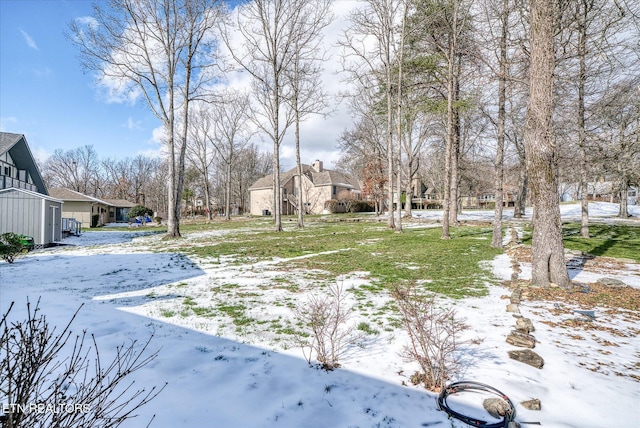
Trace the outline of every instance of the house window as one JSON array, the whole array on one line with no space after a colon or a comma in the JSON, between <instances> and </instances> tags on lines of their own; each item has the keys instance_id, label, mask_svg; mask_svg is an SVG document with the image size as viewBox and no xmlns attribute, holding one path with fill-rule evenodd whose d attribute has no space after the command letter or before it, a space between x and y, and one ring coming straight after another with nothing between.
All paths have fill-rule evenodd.
<instances>
[{"instance_id":1,"label":"house window","mask_svg":"<svg viewBox=\"0 0 640 428\"><path fill-rule=\"evenodd\" d=\"M11 168L7 166L6 165L3 169L3 175L10 176L11 174Z\"/></svg>"},{"instance_id":2,"label":"house window","mask_svg":"<svg viewBox=\"0 0 640 428\"><path fill-rule=\"evenodd\" d=\"M338 186L332 186L332 194L335 195L336 195L337 187Z\"/></svg>"}]
</instances>

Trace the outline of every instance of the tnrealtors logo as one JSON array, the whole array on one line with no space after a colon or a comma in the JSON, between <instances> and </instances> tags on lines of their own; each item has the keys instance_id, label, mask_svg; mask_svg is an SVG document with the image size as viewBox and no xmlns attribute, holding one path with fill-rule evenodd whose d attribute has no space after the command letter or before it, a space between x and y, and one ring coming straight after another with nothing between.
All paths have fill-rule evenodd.
<instances>
[{"instance_id":1,"label":"tnrealtors logo","mask_svg":"<svg viewBox=\"0 0 640 428\"><path fill-rule=\"evenodd\" d=\"M89 404L71 403L32 403L24 404L2 403L1 409L4 414L13 413L13 414L20 413L26 414L33 413L41 414L50 413L56 414L69 413L89 413L91 409Z\"/></svg>"}]
</instances>

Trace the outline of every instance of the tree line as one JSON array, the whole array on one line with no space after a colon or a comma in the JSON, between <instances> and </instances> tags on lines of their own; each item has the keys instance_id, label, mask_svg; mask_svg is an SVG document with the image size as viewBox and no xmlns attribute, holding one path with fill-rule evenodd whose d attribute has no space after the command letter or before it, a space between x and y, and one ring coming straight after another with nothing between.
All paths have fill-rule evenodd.
<instances>
[{"instance_id":1,"label":"tree line","mask_svg":"<svg viewBox=\"0 0 640 428\"><path fill-rule=\"evenodd\" d=\"M109 199L123 199L149 208L163 218L169 210L167 194L167 178L168 166L165 159L142 155L120 159L101 157L92 144L70 150L56 150L42 165L42 175L49 188L66 188L93 197ZM232 209L241 214L249 210L249 186L259 178L270 172L270 156L259 151L255 144L250 144L239 150L230 166L232 171L230 176L226 175L230 165L222 158L213 154L204 173L196 159L188 162L185 171L185 179L180 200L183 206L183 214L196 205L195 197L203 199L202 214L210 219L214 215L229 216Z\"/></svg>"},{"instance_id":2,"label":"tree line","mask_svg":"<svg viewBox=\"0 0 640 428\"><path fill-rule=\"evenodd\" d=\"M442 239L450 239L449 226L457 223L462 192L483 189L495 194L494 246L501 246L502 207L507 188L515 196L515 216L522 216L527 198L534 205L534 263L542 272L533 282L567 284L566 268L562 274L558 182L577 182L583 210L583 236L588 236L587 182L604 178L615 182L622 197L630 184L639 182L640 146L638 127L640 121L639 4L626 0L486 0L362 0L349 11L348 24L333 44L339 45L345 86L343 93L355 121L341 136L342 168L363 180L363 195L375 200L379 210L397 211L388 217L389 228L402 232L401 194L406 202L404 215L409 215L417 181L436 189L443 202ZM77 45L83 66L102 84L116 84L139 95L164 126L166 201L169 236L179 236L180 202L190 168L207 178L214 155L224 166L216 176L225 182L226 203L239 155L256 133L272 143L273 215L275 230L281 232L280 150L286 135L294 129L298 171L300 166L300 123L313 114L327 114L332 101L323 90L322 67L328 59L322 39L334 18L330 0L252 0L230 9L227 2L212 0L114 0L94 7L93 21L72 22L70 39ZM228 90L229 71L248 74L252 86L245 92ZM297 225L304 226L301 211Z\"/></svg>"}]
</instances>

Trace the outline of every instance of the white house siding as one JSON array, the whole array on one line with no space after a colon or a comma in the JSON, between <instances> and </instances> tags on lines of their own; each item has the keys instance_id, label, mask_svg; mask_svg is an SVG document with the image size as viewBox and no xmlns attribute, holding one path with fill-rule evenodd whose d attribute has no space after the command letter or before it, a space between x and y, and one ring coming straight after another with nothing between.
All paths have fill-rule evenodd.
<instances>
[{"instance_id":1,"label":"white house siding","mask_svg":"<svg viewBox=\"0 0 640 428\"><path fill-rule=\"evenodd\" d=\"M36 245L45 246L62 239L61 232L61 222L62 202L34 192L11 188L0 191L0 234L10 232L32 236Z\"/></svg>"}]
</instances>

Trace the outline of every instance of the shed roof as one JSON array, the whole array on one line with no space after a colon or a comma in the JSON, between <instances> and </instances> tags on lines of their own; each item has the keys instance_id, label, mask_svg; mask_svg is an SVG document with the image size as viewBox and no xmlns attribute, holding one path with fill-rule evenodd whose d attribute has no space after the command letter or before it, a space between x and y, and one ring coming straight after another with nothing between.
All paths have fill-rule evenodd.
<instances>
[{"instance_id":1,"label":"shed roof","mask_svg":"<svg viewBox=\"0 0 640 428\"><path fill-rule=\"evenodd\" d=\"M18 192L26 194L32 196L59 203L64 203L64 201L50 196L24 189L11 187L13 188L0 189L0 194L3 194L13 192Z\"/></svg>"}]
</instances>

